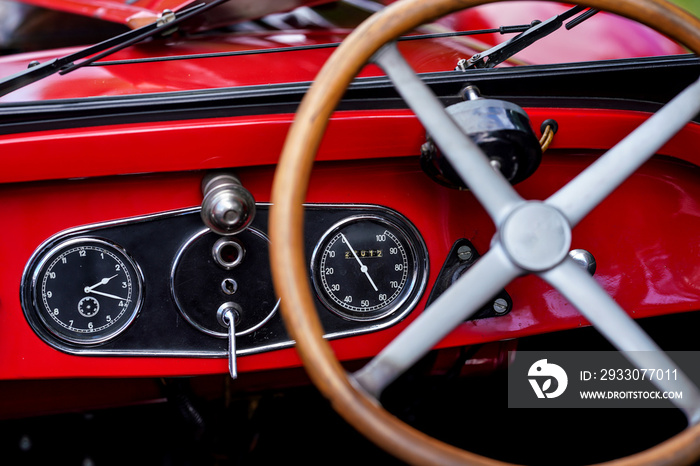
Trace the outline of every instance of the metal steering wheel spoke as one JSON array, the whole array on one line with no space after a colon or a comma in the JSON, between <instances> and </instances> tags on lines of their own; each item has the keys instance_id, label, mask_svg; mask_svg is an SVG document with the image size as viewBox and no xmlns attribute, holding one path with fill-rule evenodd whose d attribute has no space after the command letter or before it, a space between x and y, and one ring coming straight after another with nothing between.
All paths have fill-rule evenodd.
<instances>
[{"instance_id":1,"label":"metal steering wheel spoke","mask_svg":"<svg viewBox=\"0 0 700 466\"><path fill-rule=\"evenodd\" d=\"M697 387L651 338L607 293L590 275L571 259L567 258L559 266L537 274L555 288L587 318L592 325L632 363L639 369L652 368L663 368L677 371L678 377L677 381L658 379L651 380L660 391L676 391L682 386L683 397L671 399L675 406L684 412L690 425L700 422L700 392Z\"/></svg>"},{"instance_id":2,"label":"metal steering wheel spoke","mask_svg":"<svg viewBox=\"0 0 700 466\"><path fill-rule=\"evenodd\" d=\"M449 115L440 101L415 73L400 53L394 41L382 47L373 57L373 61L384 70L403 99L413 111L438 146L448 159L455 170L481 203L497 225L501 223L513 209L523 202L522 198L518 195L507 180L491 166L487 158L483 153L459 127Z\"/></svg>"},{"instance_id":3,"label":"metal steering wheel spoke","mask_svg":"<svg viewBox=\"0 0 700 466\"><path fill-rule=\"evenodd\" d=\"M375 358L353 377L364 389L376 397L393 381L501 288L521 273L537 273L561 292L616 347L638 367L667 367L678 371L685 398L672 400L686 415L692 425L700 420L700 392L675 364L593 279L565 255L570 245L572 228L654 154L691 119L700 111L700 80L690 86L573 180L544 202L523 200L503 177L492 168L484 155L453 121L437 98L413 71L392 42L375 53L374 60L387 74L398 91L497 225L497 238L491 251L471 270L450 288ZM678 388L662 381L656 383L659 390ZM455 302L464 302L464 295L469 296L468 304L454 310Z\"/></svg>"},{"instance_id":4,"label":"metal steering wheel spoke","mask_svg":"<svg viewBox=\"0 0 700 466\"><path fill-rule=\"evenodd\" d=\"M572 228L650 158L694 117L700 112L700 79L683 91L584 171L548 199L546 203L559 209L567 217Z\"/></svg>"},{"instance_id":5,"label":"metal steering wheel spoke","mask_svg":"<svg viewBox=\"0 0 700 466\"><path fill-rule=\"evenodd\" d=\"M497 294L500 290L523 272L519 267L515 266L505 253L500 244L496 243L487 253L448 289L372 360L354 375L354 379L369 393L378 398L383 389L414 364L450 332L469 317Z\"/></svg>"}]
</instances>

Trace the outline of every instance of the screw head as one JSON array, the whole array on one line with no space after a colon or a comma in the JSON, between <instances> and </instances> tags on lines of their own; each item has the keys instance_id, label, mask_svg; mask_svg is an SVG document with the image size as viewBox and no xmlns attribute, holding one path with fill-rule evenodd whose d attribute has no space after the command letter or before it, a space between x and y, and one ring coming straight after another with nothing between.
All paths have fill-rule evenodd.
<instances>
[{"instance_id":1,"label":"screw head","mask_svg":"<svg viewBox=\"0 0 700 466\"><path fill-rule=\"evenodd\" d=\"M498 314L503 314L507 312L508 310L508 304L506 300L502 298L499 298L494 301L493 306L493 310Z\"/></svg>"},{"instance_id":2,"label":"screw head","mask_svg":"<svg viewBox=\"0 0 700 466\"><path fill-rule=\"evenodd\" d=\"M464 245L458 248L457 254L459 259L463 261L466 261L471 259L473 255L472 249L468 246Z\"/></svg>"},{"instance_id":3,"label":"screw head","mask_svg":"<svg viewBox=\"0 0 700 466\"><path fill-rule=\"evenodd\" d=\"M23 435L20 439L19 443L19 447L21 451L26 452L30 451L32 447L32 442L29 436L27 435Z\"/></svg>"}]
</instances>

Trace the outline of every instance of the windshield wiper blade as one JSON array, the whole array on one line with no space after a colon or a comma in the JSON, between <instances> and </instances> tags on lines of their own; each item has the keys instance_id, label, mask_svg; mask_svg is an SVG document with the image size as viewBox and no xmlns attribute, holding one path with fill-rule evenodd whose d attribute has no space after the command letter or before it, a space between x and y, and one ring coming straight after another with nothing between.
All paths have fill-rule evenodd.
<instances>
[{"instance_id":1,"label":"windshield wiper blade","mask_svg":"<svg viewBox=\"0 0 700 466\"><path fill-rule=\"evenodd\" d=\"M596 14L600 12L600 10L592 8L570 21L565 25L565 29L569 30L575 27L591 17Z\"/></svg>"},{"instance_id":2,"label":"windshield wiper blade","mask_svg":"<svg viewBox=\"0 0 700 466\"><path fill-rule=\"evenodd\" d=\"M69 55L53 59L43 63L30 63L27 69L4 78L0 80L0 97L56 73L64 74L72 71L148 38L156 35L164 31L169 31L176 26L190 18L221 4L229 0L215 0L210 3L199 3L175 13L169 12L171 20L160 20L150 24L114 37ZM76 65L75 61L90 57Z\"/></svg>"},{"instance_id":3,"label":"windshield wiper blade","mask_svg":"<svg viewBox=\"0 0 700 466\"><path fill-rule=\"evenodd\" d=\"M464 65L459 68L463 70L479 68L492 68L560 28L564 22L587 9L586 7L576 6L563 13L541 22L535 21L528 30L516 36L481 53L478 53L468 59ZM595 14L598 10L590 9L567 24L567 29L574 27Z\"/></svg>"}]
</instances>

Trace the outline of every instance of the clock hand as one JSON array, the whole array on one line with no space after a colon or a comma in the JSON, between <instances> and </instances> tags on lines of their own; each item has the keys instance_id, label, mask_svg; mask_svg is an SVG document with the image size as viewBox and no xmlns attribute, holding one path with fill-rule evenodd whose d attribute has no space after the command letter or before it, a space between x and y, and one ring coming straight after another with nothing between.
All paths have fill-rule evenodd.
<instances>
[{"instance_id":1,"label":"clock hand","mask_svg":"<svg viewBox=\"0 0 700 466\"><path fill-rule=\"evenodd\" d=\"M359 264L361 272L363 272L376 292L378 289L368 272L368 266L364 265L355 252L353 247L352 247L347 239L343 233L340 234L343 240L348 247Z\"/></svg>"},{"instance_id":2,"label":"clock hand","mask_svg":"<svg viewBox=\"0 0 700 466\"><path fill-rule=\"evenodd\" d=\"M93 290L86 287L86 293L91 293L106 297L107 297L119 300L126 301L126 298L121 297L114 295L98 291Z\"/></svg>"},{"instance_id":3,"label":"clock hand","mask_svg":"<svg viewBox=\"0 0 700 466\"><path fill-rule=\"evenodd\" d=\"M101 281L94 285L89 287L85 287L84 292L88 293L92 292L93 289L101 285L107 284L110 280L118 276L118 274L116 274L112 276L107 278L103 278Z\"/></svg>"}]
</instances>

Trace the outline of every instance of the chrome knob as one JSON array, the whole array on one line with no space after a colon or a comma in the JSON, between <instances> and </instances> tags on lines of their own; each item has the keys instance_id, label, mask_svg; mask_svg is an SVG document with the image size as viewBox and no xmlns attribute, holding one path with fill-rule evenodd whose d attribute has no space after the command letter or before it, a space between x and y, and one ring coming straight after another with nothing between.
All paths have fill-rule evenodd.
<instances>
[{"instance_id":1,"label":"chrome knob","mask_svg":"<svg viewBox=\"0 0 700 466\"><path fill-rule=\"evenodd\" d=\"M206 226L216 233L222 235L233 235L242 231L252 222L256 212L255 201L251 193L243 187L238 178L234 174L217 172L205 176L202 183L203 199L201 211L201 217Z\"/></svg>"}]
</instances>

